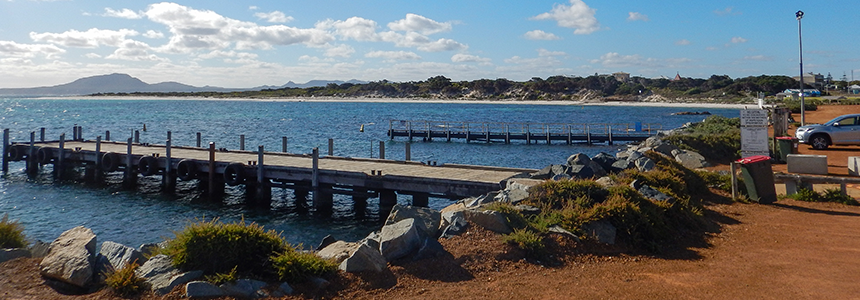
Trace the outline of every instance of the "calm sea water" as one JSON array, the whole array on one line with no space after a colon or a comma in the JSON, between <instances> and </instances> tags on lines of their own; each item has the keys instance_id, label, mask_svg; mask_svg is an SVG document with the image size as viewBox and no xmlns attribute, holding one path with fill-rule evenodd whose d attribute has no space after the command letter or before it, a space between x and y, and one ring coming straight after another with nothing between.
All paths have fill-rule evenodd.
<instances>
[{"instance_id":1,"label":"calm sea water","mask_svg":"<svg viewBox=\"0 0 860 300\"><path fill-rule=\"evenodd\" d=\"M288 151L292 153L310 153L313 148L327 149L329 137L335 140L335 155L353 157L378 157L378 141L386 141L386 159L404 159L405 143L403 139L391 141L386 136L389 120L426 120L460 122L603 123L661 123L664 129L675 128L685 123L701 121L704 117L692 115L671 116L676 111L706 111L731 117L738 117L738 109L499 104L383 103L349 102L288 102L200 100L61 100L0 98L0 127L9 129L12 141L28 141L30 132L45 126L47 139L56 141L63 132L70 138L73 125L83 126L84 137L89 140L110 130L112 140L125 140L139 129L141 142L164 144L167 131L171 131L174 145L195 146L197 132L201 132L204 144L214 142L218 148L239 149L239 135L245 134L246 150L262 145L269 151L281 151L281 136L288 137ZM367 208L356 213L348 197L335 197L335 211L331 217L319 217L299 210L290 190L274 190L272 207L262 208L243 205L241 188L231 188L223 202L216 203L200 200L199 194L190 184L180 182L178 195L166 196L158 193L158 178L144 178L136 191L125 191L114 185L98 188L72 182L54 182L46 169L37 178L27 179L22 162L10 163L10 172L0 178L0 215L8 213L11 219L19 220L29 238L50 241L69 228L80 225L91 227L102 241L109 240L133 246L149 242L159 242L195 219L219 217L223 221L247 220L281 232L289 242L312 246L327 234L346 240L357 240L380 226L377 198L369 200ZM495 144L434 141L418 142L411 145L412 160L539 169L549 164L563 163L569 155L580 152L592 155L602 152L613 154L623 145L556 145ZM431 207L440 208L450 204L449 200L431 198ZM409 197L398 200L406 205ZM358 131L363 123L365 131Z\"/></svg>"}]
</instances>

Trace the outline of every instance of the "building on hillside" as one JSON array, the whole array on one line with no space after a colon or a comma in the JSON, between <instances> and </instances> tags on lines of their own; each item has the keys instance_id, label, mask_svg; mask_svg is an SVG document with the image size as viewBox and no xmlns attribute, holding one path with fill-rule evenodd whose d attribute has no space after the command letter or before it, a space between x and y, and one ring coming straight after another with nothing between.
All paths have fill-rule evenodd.
<instances>
[{"instance_id":1,"label":"building on hillside","mask_svg":"<svg viewBox=\"0 0 860 300\"><path fill-rule=\"evenodd\" d=\"M821 96L821 92L819 90L815 89L804 89L803 92L803 96L806 97L819 97ZM793 97L799 97L800 95L800 89L786 89L786 90L782 92L782 94Z\"/></svg>"},{"instance_id":2,"label":"building on hillside","mask_svg":"<svg viewBox=\"0 0 860 300\"><path fill-rule=\"evenodd\" d=\"M856 95L860 94L860 85L852 85L848 87L848 90L849 94L853 94Z\"/></svg>"},{"instance_id":3,"label":"building on hillside","mask_svg":"<svg viewBox=\"0 0 860 300\"><path fill-rule=\"evenodd\" d=\"M803 78L804 84L809 85L816 88L823 88L825 84L825 76L819 73L820 74L815 74L811 72L809 73L804 74ZM793 79L797 81L800 81L800 76L794 76Z\"/></svg>"},{"instance_id":4,"label":"building on hillside","mask_svg":"<svg viewBox=\"0 0 860 300\"><path fill-rule=\"evenodd\" d=\"M617 72L612 74L612 76L618 81L623 83L627 83L630 82L630 75L629 73L621 72Z\"/></svg>"},{"instance_id":5,"label":"building on hillside","mask_svg":"<svg viewBox=\"0 0 860 300\"><path fill-rule=\"evenodd\" d=\"M679 73L676 73L676 75L672 81L678 81L682 79L682 77L680 77Z\"/></svg>"}]
</instances>

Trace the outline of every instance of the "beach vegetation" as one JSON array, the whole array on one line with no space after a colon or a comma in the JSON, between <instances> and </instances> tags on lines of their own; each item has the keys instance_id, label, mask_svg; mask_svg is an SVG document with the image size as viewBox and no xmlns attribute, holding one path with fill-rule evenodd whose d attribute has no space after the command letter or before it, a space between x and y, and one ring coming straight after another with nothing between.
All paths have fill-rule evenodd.
<instances>
[{"instance_id":1,"label":"beach vegetation","mask_svg":"<svg viewBox=\"0 0 860 300\"><path fill-rule=\"evenodd\" d=\"M312 276L319 276L328 273L333 272L337 270L337 265L331 261L323 259L313 253L300 251L294 248L289 248L271 257L272 266L276 275L278 280L283 280L289 282L299 282L304 281Z\"/></svg>"},{"instance_id":2,"label":"beach vegetation","mask_svg":"<svg viewBox=\"0 0 860 300\"><path fill-rule=\"evenodd\" d=\"M24 229L18 221L9 220L8 214L6 212L0 220L0 249L7 248L22 248L27 246L27 241L23 232Z\"/></svg>"},{"instance_id":3,"label":"beach vegetation","mask_svg":"<svg viewBox=\"0 0 860 300\"><path fill-rule=\"evenodd\" d=\"M842 193L840 189L827 189L822 193L806 188L801 188L794 194L782 196L785 198L808 202L830 202L839 203L847 205L858 206L860 203L852 197Z\"/></svg>"},{"instance_id":4,"label":"beach vegetation","mask_svg":"<svg viewBox=\"0 0 860 300\"><path fill-rule=\"evenodd\" d=\"M134 261L117 270L113 270L105 273L105 284L111 291L121 296L126 297L132 296L141 293L145 287L145 279L137 276L135 271L139 268L137 261Z\"/></svg>"},{"instance_id":5,"label":"beach vegetation","mask_svg":"<svg viewBox=\"0 0 860 300\"><path fill-rule=\"evenodd\" d=\"M682 149L696 151L706 157L717 160L735 160L740 158L740 118L729 118L718 115L711 115L702 122L696 123L682 129L677 133L663 137L663 140L668 142Z\"/></svg>"}]
</instances>

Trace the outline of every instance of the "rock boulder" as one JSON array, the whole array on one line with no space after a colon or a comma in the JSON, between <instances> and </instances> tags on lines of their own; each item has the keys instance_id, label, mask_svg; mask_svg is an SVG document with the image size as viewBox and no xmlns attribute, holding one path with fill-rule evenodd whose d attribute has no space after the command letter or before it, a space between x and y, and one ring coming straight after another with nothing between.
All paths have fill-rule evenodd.
<instances>
[{"instance_id":1,"label":"rock boulder","mask_svg":"<svg viewBox=\"0 0 860 300\"><path fill-rule=\"evenodd\" d=\"M78 226L62 233L51 245L48 253L43 259L40 264L40 271L43 276L71 284L80 287L85 287L92 281L95 269L95 258L96 236L91 229L82 226Z\"/></svg>"}]
</instances>

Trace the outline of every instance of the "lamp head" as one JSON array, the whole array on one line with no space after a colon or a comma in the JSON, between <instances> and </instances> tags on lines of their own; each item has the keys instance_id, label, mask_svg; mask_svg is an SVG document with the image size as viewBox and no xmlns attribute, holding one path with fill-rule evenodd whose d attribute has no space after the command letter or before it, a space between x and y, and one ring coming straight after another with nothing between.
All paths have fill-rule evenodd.
<instances>
[{"instance_id":1,"label":"lamp head","mask_svg":"<svg viewBox=\"0 0 860 300\"><path fill-rule=\"evenodd\" d=\"M796 16L797 20L803 19L802 18L804 14L804 12L799 10L799 11L796 12Z\"/></svg>"}]
</instances>

